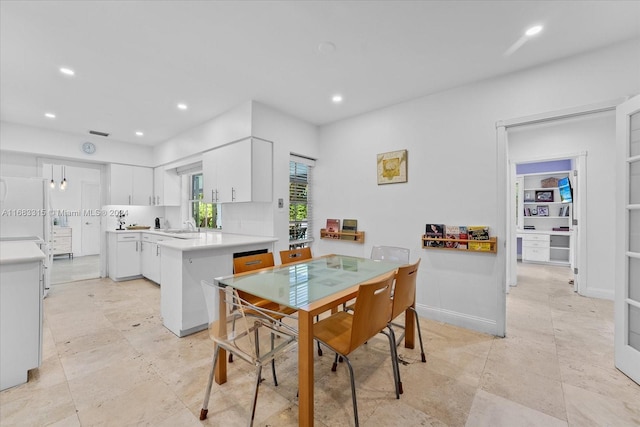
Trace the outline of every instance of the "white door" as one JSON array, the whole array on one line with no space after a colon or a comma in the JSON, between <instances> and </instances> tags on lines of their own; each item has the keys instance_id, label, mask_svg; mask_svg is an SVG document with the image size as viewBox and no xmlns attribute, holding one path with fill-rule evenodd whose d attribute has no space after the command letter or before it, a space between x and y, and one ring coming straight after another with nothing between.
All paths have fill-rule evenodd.
<instances>
[{"instance_id":1,"label":"white door","mask_svg":"<svg viewBox=\"0 0 640 427\"><path fill-rule=\"evenodd\" d=\"M637 96L617 107L616 125L617 151L616 165L617 179L616 234L617 238L616 259L615 314L615 366L635 382L640 384L640 96Z\"/></svg>"},{"instance_id":2,"label":"white door","mask_svg":"<svg viewBox=\"0 0 640 427\"><path fill-rule=\"evenodd\" d=\"M82 212L81 235L81 253L83 256L90 255L95 255L100 253L100 223L101 219L100 212L100 185L94 183L82 182L81 187L81 204Z\"/></svg>"}]
</instances>

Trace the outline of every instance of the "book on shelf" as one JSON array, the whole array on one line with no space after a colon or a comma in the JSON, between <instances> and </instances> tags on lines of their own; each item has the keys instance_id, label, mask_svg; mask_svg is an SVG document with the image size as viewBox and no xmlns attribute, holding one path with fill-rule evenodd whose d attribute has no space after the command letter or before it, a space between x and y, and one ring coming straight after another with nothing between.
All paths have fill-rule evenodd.
<instances>
[{"instance_id":1,"label":"book on shelf","mask_svg":"<svg viewBox=\"0 0 640 427\"><path fill-rule=\"evenodd\" d=\"M467 230L467 226L455 226L445 225L445 237L448 239L457 239L466 240L468 237ZM448 241L443 243L445 243L445 247L450 248L467 249L467 242L452 242Z\"/></svg>"},{"instance_id":2,"label":"book on shelf","mask_svg":"<svg viewBox=\"0 0 640 427\"><path fill-rule=\"evenodd\" d=\"M344 219L343 222L342 228L342 232L350 233L356 233L357 231L357 220L355 219ZM349 234L345 235L346 234L342 234L341 237L342 240L353 240L353 241L357 240L357 236L354 234L353 235Z\"/></svg>"},{"instance_id":3,"label":"book on shelf","mask_svg":"<svg viewBox=\"0 0 640 427\"><path fill-rule=\"evenodd\" d=\"M326 227L325 229L327 233L327 237L339 239L337 238L340 238L339 234L338 234L340 230L340 220L338 219L327 219L326 223Z\"/></svg>"},{"instance_id":4,"label":"book on shelf","mask_svg":"<svg viewBox=\"0 0 640 427\"><path fill-rule=\"evenodd\" d=\"M524 228L526 230L535 230L535 226L531 225L525 225Z\"/></svg>"},{"instance_id":5,"label":"book on shelf","mask_svg":"<svg viewBox=\"0 0 640 427\"><path fill-rule=\"evenodd\" d=\"M426 224L425 237L430 238L439 238L441 239L445 237L444 231L445 231L445 224ZM439 241L426 241L424 246L435 247L444 247L445 242Z\"/></svg>"},{"instance_id":6,"label":"book on shelf","mask_svg":"<svg viewBox=\"0 0 640 427\"><path fill-rule=\"evenodd\" d=\"M552 230L555 231L570 231L570 228L567 226L560 226L558 227L553 227Z\"/></svg>"},{"instance_id":7,"label":"book on shelf","mask_svg":"<svg viewBox=\"0 0 640 427\"><path fill-rule=\"evenodd\" d=\"M468 250L473 251L491 251L491 243L485 241L490 239L489 232L489 226L468 226Z\"/></svg>"}]
</instances>

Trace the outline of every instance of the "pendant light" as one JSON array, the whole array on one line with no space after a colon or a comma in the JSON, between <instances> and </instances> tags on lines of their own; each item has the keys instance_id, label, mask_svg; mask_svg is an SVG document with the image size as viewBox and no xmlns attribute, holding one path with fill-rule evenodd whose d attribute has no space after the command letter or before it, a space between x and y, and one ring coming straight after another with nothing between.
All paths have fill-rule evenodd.
<instances>
[{"instance_id":1,"label":"pendant light","mask_svg":"<svg viewBox=\"0 0 640 427\"><path fill-rule=\"evenodd\" d=\"M54 166L52 163L51 168L51 176L50 187L51 189L55 189L55 182L53 178L53 166Z\"/></svg>"},{"instance_id":2,"label":"pendant light","mask_svg":"<svg viewBox=\"0 0 640 427\"><path fill-rule=\"evenodd\" d=\"M63 177L63 178L60 184L60 190L65 192L67 184L66 175L66 168L63 164L63 166L61 166L61 174Z\"/></svg>"}]
</instances>

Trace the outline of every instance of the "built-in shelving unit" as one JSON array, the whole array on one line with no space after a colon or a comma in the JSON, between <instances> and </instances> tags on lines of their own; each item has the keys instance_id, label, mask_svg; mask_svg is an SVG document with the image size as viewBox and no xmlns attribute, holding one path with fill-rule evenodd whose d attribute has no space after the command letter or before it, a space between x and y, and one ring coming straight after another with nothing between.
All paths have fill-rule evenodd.
<instances>
[{"instance_id":1,"label":"built-in shelving unit","mask_svg":"<svg viewBox=\"0 0 640 427\"><path fill-rule=\"evenodd\" d=\"M571 261L573 206L573 202L562 202L557 181L568 176L571 182L573 178L573 171L560 171L558 172L521 175L523 188L519 191L518 216L518 237L522 238L522 261L527 262L533 262L570 265Z\"/></svg>"},{"instance_id":2,"label":"built-in shelving unit","mask_svg":"<svg viewBox=\"0 0 640 427\"><path fill-rule=\"evenodd\" d=\"M352 232L340 231L332 231L330 232L325 229L320 229L320 238L323 239L339 240L364 244L365 240L365 232L363 231Z\"/></svg>"}]
</instances>

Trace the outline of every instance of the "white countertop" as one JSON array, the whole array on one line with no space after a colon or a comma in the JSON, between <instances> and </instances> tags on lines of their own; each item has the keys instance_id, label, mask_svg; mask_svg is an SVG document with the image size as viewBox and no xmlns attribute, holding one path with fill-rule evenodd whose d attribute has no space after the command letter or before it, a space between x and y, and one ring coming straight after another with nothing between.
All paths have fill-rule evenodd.
<instances>
[{"instance_id":1,"label":"white countertop","mask_svg":"<svg viewBox=\"0 0 640 427\"><path fill-rule=\"evenodd\" d=\"M15 264L42 261L45 257L44 253L40 250L38 245L32 241L2 241L0 244L0 264Z\"/></svg>"},{"instance_id":2,"label":"white countertop","mask_svg":"<svg viewBox=\"0 0 640 427\"><path fill-rule=\"evenodd\" d=\"M231 247L263 243L272 243L278 240L276 237L244 235L225 233L216 231L195 233L174 233L150 229L148 230L107 230L108 233L124 234L135 233L147 233L173 238L170 240L159 241L157 245L183 251L192 251L215 248Z\"/></svg>"},{"instance_id":3,"label":"white countertop","mask_svg":"<svg viewBox=\"0 0 640 427\"><path fill-rule=\"evenodd\" d=\"M162 241L158 242L159 246L170 248L183 251L193 251L206 249L232 247L240 246L263 243L272 243L277 241L278 239L274 237L255 236L232 234L214 232L212 233L200 233L199 238Z\"/></svg>"},{"instance_id":4,"label":"white countertop","mask_svg":"<svg viewBox=\"0 0 640 427\"><path fill-rule=\"evenodd\" d=\"M518 229L516 233L519 235L526 234L534 234L555 235L564 235L568 236L573 234L571 230L567 231L543 230L540 230Z\"/></svg>"}]
</instances>

